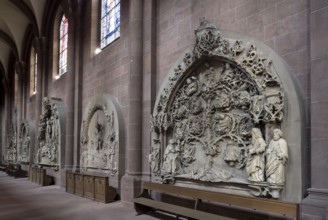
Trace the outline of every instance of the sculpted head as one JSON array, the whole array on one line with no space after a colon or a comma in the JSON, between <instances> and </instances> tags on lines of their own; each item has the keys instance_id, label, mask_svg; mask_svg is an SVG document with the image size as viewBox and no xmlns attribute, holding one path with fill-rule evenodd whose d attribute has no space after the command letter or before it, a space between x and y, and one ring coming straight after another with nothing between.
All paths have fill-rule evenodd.
<instances>
[{"instance_id":1,"label":"sculpted head","mask_svg":"<svg viewBox=\"0 0 328 220\"><path fill-rule=\"evenodd\" d=\"M261 132L259 128L252 128L252 137L256 139L263 137L262 136Z\"/></svg>"},{"instance_id":2,"label":"sculpted head","mask_svg":"<svg viewBox=\"0 0 328 220\"><path fill-rule=\"evenodd\" d=\"M279 129L277 128L273 130L273 138L275 141L279 140L282 136L282 131Z\"/></svg>"}]
</instances>

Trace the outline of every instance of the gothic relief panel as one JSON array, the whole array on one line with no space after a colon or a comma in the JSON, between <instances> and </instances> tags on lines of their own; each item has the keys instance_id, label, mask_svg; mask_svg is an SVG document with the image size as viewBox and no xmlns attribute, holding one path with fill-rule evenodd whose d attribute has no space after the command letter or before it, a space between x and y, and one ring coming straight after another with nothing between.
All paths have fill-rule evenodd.
<instances>
[{"instance_id":1,"label":"gothic relief panel","mask_svg":"<svg viewBox=\"0 0 328 220\"><path fill-rule=\"evenodd\" d=\"M19 161L23 163L29 163L30 155L30 144L31 140L30 131L29 125L27 121L23 121L20 126L19 141L18 160Z\"/></svg>"},{"instance_id":2,"label":"gothic relief panel","mask_svg":"<svg viewBox=\"0 0 328 220\"><path fill-rule=\"evenodd\" d=\"M43 108L38 127L38 146L35 153L34 158L34 163L43 166L49 167L58 170L62 164L61 160L63 159L61 154L63 150L62 149L62 145L64 145L63 136L62 132L63 132L64 125L62 125L62 120L64 119L63 108L61 107L62 103L61 101L55 98L45 97L43 103Z\"/></svg>"},{"instance_id":3,"label":"gothic relief panel","mask_svg":"<svg viewBox=\"0 0 328 220\"><path fill-rule=\"evenodd\" d=\"M8 134L8 142L9 144L6 149L5 156L5 160L10 163L16 163L17 161L17 133L15 129L14 124L11 124L9 136Z\"/></svg>"},{"instance_id":4,"label":"gothic relief panel","mask_svg":"<svg viewBox=\"0 0 328 220\"><path fill-rule=\"evenodd\" d=\"M121 156L122 154L120 145L122 145L122 140L120 140L120 123L119 114L117 111L117 105L111 96L107 95L101 95L94 98L88 105L85 111L82 122L81 135L80 144L81 142L80 163L80 167L82 171L94 171L101 172L112 175L118 175L122 167L120 167L120 160L123 160Z\"/></svg>"},{"instance_id":5,"label":"gothic relief panel","mask_svg":"<svg viewBox=\"0 0 328 220\"><path fill-rule=\"evenodd\" d=\"M202 21L200 27L195 31L196 39L193 47L186 52L184 57L174 68L158 94L152 118L151 151L149 157L152 175L152 181L173 184L194 183L196 187L200 180L206 184L237 188L244 192L246 188L250 195L279 199L284 188L286 171L288 163L288 152L287 141L282 138L281 128L285 120L286 99L283 84L275 69L272 61L259 52L255 43L251 42L245 43L241 40L223 38L219 30L211 23L207 21ZM276 127L272 134L268 134L268 127Z\"/></svg>"}]
</instances>

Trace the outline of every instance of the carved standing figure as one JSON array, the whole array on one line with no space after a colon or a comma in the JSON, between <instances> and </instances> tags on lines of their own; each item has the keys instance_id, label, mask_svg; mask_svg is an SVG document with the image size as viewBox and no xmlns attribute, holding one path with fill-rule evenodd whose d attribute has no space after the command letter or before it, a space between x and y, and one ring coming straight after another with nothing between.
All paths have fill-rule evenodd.
<instances>
[{"instance_id":1,"label":"carved standing figure","mask_svg":"<svg viewBox=\"0 0 328 220\"><path fill-rule=\"evenodd\" d=\"M284 184L285 180L285 167L287 163L288 159L288 153L287 142L282 137L282 131L279 129L274 129L273 134L273 138L270 142L269 146L266 152L266 174L267 182L271 183L272 184Z\"/></svg>"},{"instance_id":2,"label":"carved standing figure","mask_svg":"<svg viewBox=\"0 0 328 220\"><path fill-rule=\"evenodd\" d=\"M265 166L264 161L264 156L263 154L265 151L266 144L262 136L261 131L257 128L253 128L252 131L252 141L250 145L248 147L248 154L247 159L246 170L248 174L248 180L251 181L256 182L260 182L264 181L264 170Z\"/></svg>"},{"instance_id":3,"label":"carved standing figure","mask_svg":"<svg viewBox=\"0 0 328 220\"><path fill-rule=\"evenodd\" d=\"M170 138L169 143L166 148L164 154L164 159L163 170L164 174L174 174L178 170L179 164L178 158L180 150L177 144L176 140Z\"/></svg>"}]
</instances>

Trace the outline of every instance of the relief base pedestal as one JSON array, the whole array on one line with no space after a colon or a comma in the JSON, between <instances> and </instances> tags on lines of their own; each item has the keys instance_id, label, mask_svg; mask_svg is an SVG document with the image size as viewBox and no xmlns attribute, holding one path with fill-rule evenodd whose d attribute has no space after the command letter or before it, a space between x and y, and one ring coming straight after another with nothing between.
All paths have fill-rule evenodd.
<instances>
[{"instance_id":1,"label":"relief base pedestal","mask_svg":"<svg viewBox=\"0 0 328 220\"><path fill-rule=\"evenodd\" d=\"M327 219L328 217L328 189L309 188L308 190L307 188L308 196L302 200L301 205L301 219L308 220L316 220Z\"/></svg>"}]
</instances>

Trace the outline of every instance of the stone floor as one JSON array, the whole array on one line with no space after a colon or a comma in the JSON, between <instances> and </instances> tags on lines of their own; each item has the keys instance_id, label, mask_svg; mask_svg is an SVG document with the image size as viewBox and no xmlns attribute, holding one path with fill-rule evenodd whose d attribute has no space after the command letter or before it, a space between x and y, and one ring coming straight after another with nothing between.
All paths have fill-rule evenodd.
<instances>
[{"instance_id":1,"label":"stone floor","mask_svg":"<svg viewBox=\"0 0 328 220\"><path fill-rule=\"evenodd\" d=\"M10 177L5 173L0 171L0 220L57 220L61 219L74 220L129 220L133 219L140 220L163 219L171 219L173 218L156 213L149 215L142 215L136 216L136 212L119 201L106 204L97 202L71 194L65 192L65 190L57 186L50 186L42 187L34 183L28 181L27 178L16 178Z\"/></svg>"}]
</instances>

